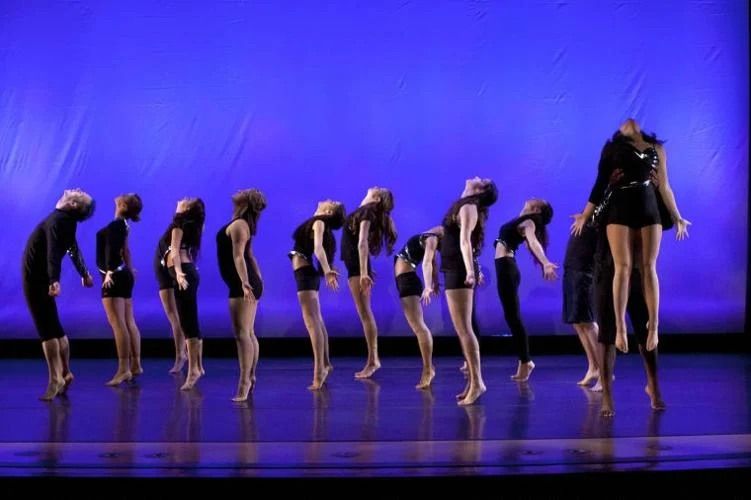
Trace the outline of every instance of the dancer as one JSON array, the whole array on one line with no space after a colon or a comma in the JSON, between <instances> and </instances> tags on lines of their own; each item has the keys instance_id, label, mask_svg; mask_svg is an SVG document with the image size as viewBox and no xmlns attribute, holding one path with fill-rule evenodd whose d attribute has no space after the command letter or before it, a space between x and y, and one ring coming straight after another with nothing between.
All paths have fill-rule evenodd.
<instances>
[{"instance_id":1,"label":"dancer","mask_svg":"<svg viewBox=\"0 0 751 500\"><path fill-rule=\"evenodd\" d=\"M181 372L187 360L187 355L185 335L180 325L175 297L175 283L167 268L165 261L172 238L165 239L160 237L156 250L154 258L154 271L158 285L160 301L171 328L175 349L175 360L173 365L169 372L171 374L177 374ZM175 213L176 214L184 211L187 199L178 201Z\"/></svg>"},{"instance_id":2,"label":"dancer","mask_svg":"<svg viewBox=\"0 0 751 500\"><path fill-rule=\"evenodd\" d=\"M577 334L586 355L588 364L587 370L583 378L576 383L581 386L588 386L593 382L597 383L593 390L600 390L599 377L600 373L598 359L598 346L597 342L598 328L593 309L593 286L594 256L597 245L597 230L590 225L586 225L579 236L571 235L568 242L564 260L563 287L563 322L572 325Z\"/></svg>"},{"instance_id":3,"label":"dancer","mask_svg":"<svg viewBox=\"0 0 751 500\"><path fill-rule=\"evenodd\" d=\"M371 289L374 283L369 257L379 255L385 246L387 254L391 254L397 237L395 227L390 214L394 206L393 194L388 189L380 187L371 187L359 207L347 217L343 228L341 244L341 258L345 265L348 275L348 283L366 339L368 351L367 361L363 369L355 374L356 378L370 378L380 367L377 342L378 332L371 306Z\"/></svg>"},{"instance_id":4,"label":"dancer","mask_svg":"<svg viewBox=\"0 0 751 500\"><path fill-rule=\"evenodd\" d=\"M263 282L258 264L252 250L252 239L256 236L258 221L261 213L266 207L266 198L258 189L247 189L236 192L232 197L233 209L233 219L220 229L216 236L217 257L221 276L229 290L229 307L237 348L240 373L236 393L232 400L236 402L246 401L250 392L254 388L256 379L255 372L259 355L258 342L254 329L254 325L259 301L263 291Z\"/></svg>"},{"instance_id":5,"label":"dancer","mask_svg":"<svg viewBox=\"0 0 751 500\"><path fill-rule=\"evenodd\" d=\"M48 370L48 385L40 400L49 401L66 390L74 378L70 368L70 357L69 342L60 322L55 299L61 294L60 278L62 258L67 251L82 281L82 285L88 288L93 286L93 280L86 266L76 241L76 233L77 223L84 221L92 216L95 208L94 200L89 194L79 189L66 190L56 204L54 211L38 224L28 239L23 255L22 270L24 295L31 315L40 338Z\"/></svg>"},{"instance_id":6,"label":"dancer","mask_svg":"<svg viewBox=\"0 0 751 500\"><path fill-rule=\"evenodd\" d=\"M437 278L438 268L436 264L437 252L444 230L442 226L436 226L425 232L412 236L394 258L394 269L397 288L399 293L401 306L408 323L417 337L423 363L421 377L415 388L420 389L428 389L435 375L435 371L432 361L433 341L431 332L425 323L420 300L426 305L430 303L433 297L437 296L439 291ZM416 270L418 265L421 265L425 282L424 288Z\"/></svg>"},{"instance_id":7,"label":"dancer","mask_svg":"<svg viewBox=\"0 0 751 500\"><path fill-rule=\"evenodd\" d=\"M188 361L188 373L181 390L191 390L200 377L205 374L202 359L202 342L198 319L197 291L199 284L199 275L194 262L199 253L205 217L205 204L200 198L185 198L180 201L172 222L161 238L160 248L165 248L163 262L175 284L174 292L175 304L180 327L186 338Z\"/></svg>"},{"instance_id":8,"label":"dancer","mask_svg":"<svg viewBox=\"0 0 751 500\"><path fill-rule=\"evenodd\" d=\"M498 199L497 186L489 179L482 179L476 177L467 180L460 199L453 203L446 214L443 221L444 235L440 244L441 260L441 270L444 274L447 301L452 322L460 341L468 369L468 380L465 389L457 396L458 404L464 406L472 404L487 390L482 377L479 345L472 326L472 316L474 293L479 266L476 260L481 251L484 240L485 226L489 209Z\"/></svg>"},{"instance_id":9,"label":"dancer","mask_svg":"<svg viewBox=\"0 0 751 500\"><path fill-rule=\"evenodd\" d=\"M345 220L345 210L342 203L328 199L319 202L313 215L297 227L293 234L294 246L288 255L291 260L297 287L297 296L306 328L310 337L314 361L313 381L307 389L316 391L322 389L327 377L333 368L329 355L328 333L322 317L319 298L320 281L321 275L325 278L327 286L334 291L338 290L338 272L331 267L336 249L336 243L333 231L341 228ZM318 270L314 264L314 256L318 263Z\"/></svg>"},{"instance_id":10,"label":"dancer","mask_svg":"<svg viewBox=\"0 0 751 500\"><path fill-rule=\"evenodd\" d=\"M133 311L132 294L134 283L134 276L129 247L128 235L129 231L128 220L139 222L142 208L141 198L135 192L115 197L115 219L96 233L96 258L97 266L102 278L102 303L115 338L118 360L118 369L110 381L105 385L115 386L143 373L140 356L140 332L136 324Z\"/></svg>"},{"instance_id":11,"label":"dancer","mask_svg":"<svg viewBox=\"0 0 751 500\"><path fill-rule=\"evenodd\" d=\"M575 217L574 234L580 234L587 220L595 213L599 224L606 226L607 237L614 261L613 299L616 318L616 347L623 352L628 352L625 318L630 276L634 260L633 244L638 241L639 246L646 301L649 312L647 350L653 350L658 346L659 308L659 285L656 266L663 228L676 225L676 237L679 241L688 236L688 227L691 223L680 215L668 178L665 149L656 136L644 134L635 120L628 119L605 145L601 157L596 181L584 210ZM615 168L622 169L624 177L614 186L608 188L609 178ZM659 188L655 189L650 178L653 170L659 182ZM665 213L660 214L662 201Z\"/></svg>"},{"instance_id":12,"label":"dancer","mask_svg":"<svg viewBox=\"0 0 751 500\"><path fill-rule=\"evenodd\" d=\"M495 262L498 294L504 311L504 315L513 337L519 359L517 371L510 379L521 382L526 382L535 366L529 354L528 337L521 316L518 293L521 277L515 258L516 253L522 242L526 242L527 247L542 268L543 276L547 281L557 279L556 271L557 265L549 261L545 253L548 241L547 226L553 218L553 208L547 201L538 199L529 199L525 203L519 216L501 226L498 237L495 241Z\"/></svg>"}]
</instances>

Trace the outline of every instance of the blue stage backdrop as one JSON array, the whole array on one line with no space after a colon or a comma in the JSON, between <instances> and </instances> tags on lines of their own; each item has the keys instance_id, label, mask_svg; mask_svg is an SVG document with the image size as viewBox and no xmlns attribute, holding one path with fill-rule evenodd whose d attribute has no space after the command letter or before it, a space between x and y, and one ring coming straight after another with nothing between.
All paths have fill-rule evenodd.
<instances>
[{"instance_id":1,"label":"blue stage backdrop","mask_svg":"<svg viewBox=\"0 0 751 500\"><path fill-rule=\"evenodd\" d=\"M489 282L478 291L478 319L484 336L508 332L496 294L491 243L500 224L518 213L526 197L546 197L555 207L549 252L554 262L562 262L571 215L583 207L593 182L601 147L623 119L633 116L666 141L670 176L682 213L693 222L690 240L678 244L668 232L660 253L662 332L741 332L744 319L748 184L748 9L746 1L538 1L534 2L384 1L77 1L3 0L0 7L0 208L4 220L0 234L0 337L35 338L21 292L20 261L27 234L51 209L64 188L82 187L98 198L98 212L77 231L89 265L94 268L95 232L112 218L114 197L121 192L138 191L145 202L142 222L131 227L131 245L138 272L134 302L145 336L168 337L151 265L155 244L170 220L177 198L202 196L208 208L201 267L200 315L207 336L231 336L225 288L216 269L214 234L231 215L230 195L238 188L260 187L269 199L254 246L266 281L257 322L259 336L305 337L287 253L294 227L313 212L318 199L332 197L354 210L370 185L392 188L400 245L411 235L437 224L470 175L495 179L502 195L492 210L481 263ZM534 334L572 334L561 321L561 282L545 283L525 250L518 259L523 276L520 293L525 320ZM68 333L77 338L111 336L97 291L81 289L70 262L66 262L59 308ZM375 258L374 308L381 335L411 335L398 305L390 257ZM333 336L358 336L362 333L346 286L337 294L322 290L323 314ZM452 333L444 300L426 308L426 321L438 336Z\"/></svg>"}]
</instances>

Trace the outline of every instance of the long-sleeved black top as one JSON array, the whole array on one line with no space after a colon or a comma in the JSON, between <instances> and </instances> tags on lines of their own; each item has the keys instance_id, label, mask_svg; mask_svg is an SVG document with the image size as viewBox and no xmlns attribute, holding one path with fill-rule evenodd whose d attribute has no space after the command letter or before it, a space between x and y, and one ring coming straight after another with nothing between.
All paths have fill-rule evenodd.
<instances>
[{"instance_id":1,"label":"long-sleeved black top","mask_svg":"<svg viewBox=\"0 0 751 500\"><path fill-rule=\"evenodd\" d=\"M106 226L97 232L96 239L96 261L98 269L104 272L121 270L125 265L125 256L128 231L127 222L123 219L115 219Z\"/></svg>"},{"instance_id":2,"label":"long-sleeved black top","mask_svg":"<svg viewBox=\"0 0 751 500\"><path fill-rule=\"evenodd\" d=\"M83 277L89 274L76 240L77 221L71 214L65 211L56 209L36 227L28 239L23 256L23 275L25 280L34 281L45 281L51 284L60 280L62 257L68 253L78 273Z\"/></svg>"}]
</instances>

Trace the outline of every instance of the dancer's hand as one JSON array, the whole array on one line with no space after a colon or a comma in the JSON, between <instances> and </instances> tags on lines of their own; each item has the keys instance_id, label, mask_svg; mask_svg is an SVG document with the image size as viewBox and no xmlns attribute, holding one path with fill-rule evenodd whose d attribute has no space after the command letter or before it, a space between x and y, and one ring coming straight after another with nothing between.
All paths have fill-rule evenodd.
<instances>
[{"instance_id":1,"label":"dancer's hand","mask_svg":"<svg viewBox=\"0 0 751 500\"><path fill-rule=\"evenodd\" d=\"M468 287L473 288L475 287L476 283L476 278L474 272L470 273L467 273L467 275L464 282Z\"/></svg>"},{"instance_id":2,"label":"dancer's hand","mask_svg":"<svg viewBox=\"0 0 751 500\"><path fill-rule=\"evenodd\" d=\"M557 275L556 270L559 266L551 262L547 262L543 267L543 275L544 279L549 280L553 280L557 279Z\"/></svg>"},{"instance_id":3,"label":"dancer's hand","mask_svg":"<svg viewBox=\"0 0 751 500\"><path fill-rule=\"evenodd\" d=\"M689 237L688 228L692 223L684 218L679 218L676 224L676 239L681 240L685 239Z\"/></svg>"},{"instance_id":4,"label":"dancer's hand","mask_svg":"<svg viewBox=\"0 0 751 500\"><path fill-rule=\"evenodd\" d=\"M583 214L579 213L569 216L575 220L570 227L570 234L577 236L580 236L587 221Z\"/></svg>"},{"instance_id":5,"label":"dancer's hand","mask_svg":"<svg viewBox=\"0 0 751 500\"><path fill-rule=\"evenodd\" d=\"M367 275L363 275L365 276L360 276L359 282L361 291L366 293L370 293L371 290L374 283L373 279L369 276Z\"/></svg>"},{"instance_id":6,"label":"dancer's hand","mask_svg":"<svg viewBox=\"0 0 751 500\"><path fill-rule=\"evenodd\" d=\"M253 293L253 290L251 285L247 282L246 282L242 284L243 294L243 299L246 301L251 302L251 303L256 301L256 299Z\"/></svg>"},{"instance_id":7,"label":"dancer's hand","mask_svg":"<svg viewBox=\"0 0 751 500\"><path fill-rule=\"evenodd\" d=\"M334 291L338 291L339 287L338 278L339 274L335 269L330 269L325 275L326 284L330 289Z\"/></svg>"},{"instance_id":8,"label":"dancer's hand","mask_svg":"<svg viewBox=\"0 0 751 500\"><path fill-rule=\"evenodd\" d=\"M52 297L56 297L60 295L61 293L61 287L60 283L56 281L50 285L49 286L48 294Z\"/></svg>"},{"instance_id":9,"label":"dancer's hand","mask_svg":"<svg viewBox=\"0 0 751 500\"><path fill-rule=\"evenodd\" d=\"M91 274L86 274L86 276L82 277L81 281L83 286L87 288L92 288L94 284L93 278L92 278Z\"/></svg>"},{"instance_id":10,"label":"dancer's hand","mask_svg":"<svg viewBox=\"0 0 751 500\"><path fill-rule=\"evenodd\" d=\"M102 288L106 289L111 288L114 284L114 282L112 276L113 272L107 272L105 275L102 285Z\"/></svg>"},{"instance_id":11,"label":"dancer's hand","mask_svg":"<svg viewBox=\"0 0 751 500\"><path fill-rule=\"evenodd\" d=\"M186 278L186 274L184 273L177 273L176 276L176 281L180 290L187 290L189 286L189 284Z\"/></svg>"},{"instance_id":12,"label":"dancer's hand","mask_svg":"<svg viewBox=\"0 0 751 500\"><path fill-rule=\"evenodd\" d=\"M432 299L438 295L438 291L434 288L430 289L428 288L424 288L424 289L421 296L421 301L423 305L427 306L431 303Z\"/></svg>"}]
</instances>

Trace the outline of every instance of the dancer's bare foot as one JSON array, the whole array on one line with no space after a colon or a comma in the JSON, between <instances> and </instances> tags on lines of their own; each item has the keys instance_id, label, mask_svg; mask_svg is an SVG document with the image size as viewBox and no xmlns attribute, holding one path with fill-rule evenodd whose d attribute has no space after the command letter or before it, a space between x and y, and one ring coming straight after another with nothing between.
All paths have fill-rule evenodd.
<instances>
[{"instance_id":1,"label":"dancer's bare foot","mask_svg":"<svg viewBox=\"0 0 751 500\"><path fill-rule=\"evenodd\" d=\"M355 378L360 379L370 378L377 370L381 367L380 362L376 361L375 363L370 363L366 364L364 368L359 372L355 373Z\"/></svg>"},{"instance_id":2,"label":"dancer's bare foot","mask_svg":"<svg viewBox=\"0 0 751 500\"><path fill-rule=\"evenodd\" d=\"M606 418L610 418L615 416L614 404L611 396L607 395L603 395L603 397L600 412L600 416Z\"/></svg>"},{"instance_id":3,"label":"dancer's bare foot","mask_svg":"<svg viewBox=\"0 0 751 500\"><path fill-rule=\"evenodd\" d=\"M466 375L469 371L468 365L466 361L465 360L463 364L460 368L460 371Z\"/></svg>"},{"instance_id":4,"label":"dancer's bare foot","mask_svg":"<svg viewBox=\"0 0 751 500\"><path fill-rule=\"evenodd\" d=\"M511 376L510 378L518 382L524 382L528 381L532 372L535 367L534 361L530 361L526 363L519 362L518 367L516 374Z\"/></svg>"},{"instance_id":5,"label":"dancer's bare foot","mask_svg":"<svg viewBox=\"0 0 751 500\"><path fill-rule=\"evenodd\" d=\"M124 382L130 381L133 377L132 373L129 371L121 373L116 373L111 380L106 383L106 385L111 387L119 385Z\"/></svg>"},{"instance_id":6,"label":"dancer's bare foot","mask_svg":"<svg viewBox=\"0 0 751 500\"><path fill-rule=\"evenodd\" d=\"M63 378L64 384L63 388L59 391L59 394L65 394L73 382L75 378L72 372L67 372L69 373L64 374Z\"/></svg>"},{"instance_id":7,"label":"dancer's bare foot","mask_svg":"<svg viewBox=\"0 0 751 500\"><path fill-rule=\"evenodd\" d=\"M657 348L659 340L658 337L658 332L656 328L652 329L648 327L648 334L647 338L646 347L647 351L653 351Z\"/></svg>"},{"instance_id":8,"label":"dancer's bare foot","mask_svg":"<svg viewBox=\"0 0 751 500\"><path fill-rule=\"evenodd\" d=\"M132 364L131 363L131 367L130 371L134 377L142 375L144 371L140 363L140 362Z\"/></svg>"},{"instance_id":9,"label":"dancer's bare foot","mask_svg":"<svg viewBox=\"0 0 751 500\"><path fill-rule=\"evenodd\" d=\"M232 399L233 402L242 402L247 401L251 388L251 384L249 380L247 381L243 381L238 384L237 393Z\"/></svg>"},{"instance_id":10,"label":"dancer's bare foot","mask_svg":"<svg viewBox=\"0 0 751 500\"><path fill-rule=\"evenodd\" d=\"M324 381L323 381L322 377L317 378L315 376L311 384L307 388L307 389L313 391L317 391L323 388Z\"/></svg>"},{"instance_id":11,"label":"dancer's bare foot","mask_svg":"<svg viewBox=\"0 0 751 500\"><path fill-rule=\"evenodd\" d=\"M185 382L181 387L181 390L192 390L195 385L202 375L201 371L192 371L188 373Z\"/></svg>"},{"instance_id":12,"label":"dancer's bare foot","mask_svg":"<svg viewBox=\"0 0 751 500\"><path fill-rule=\"evenodd\" d=\"M598 377L597 382L594 386L590 388L591 393L592 392L602 392L603 390L602 379ZM611 381L615 381L615 375L613 375L611 379Z\"/></svg>"},{"instance_id":13,"label":"dancer's bare foot","mask_svg":"<svg viewBox=\"0 0 751 500\"><path fill-rule=\"evenodd\" d=\"M626 330L621 332L616 332L616 339L615 343L616 349L624 353L628 353L628 340Z\"/></svg>"},{"instance_id":14,"label":"dancer's bare foot","mask_svg":"<svg viewBox=\"0 0 751 500\"><path fill-rule=\"evenodd\" d=\"M173 366L169 371L170 374L176 374L181 372L184 366L187 361L187 355L177 356L176 358Z\"/></svg>"},{"instance_id":15,"label":"dancer's bare foot","mask_svg":"<svg viewBox=\"0 0 751 500\"><path fill-rule=\"evenodd\" d=\"M329 363L324 366L329 374L334 370L334 368L333 364Z\"/></svg>"},{"instance_id":16,"label":"dancer's bare foot","mask_svg":"<svg viewBox=\"0 0 751 500\"><path fill-rule=\"evenodd\" d=\"M252 375L250 381L251 385L250 386L250 392L254 392L253 391L256 385L256 376L254 375Z\"/></svg>"},{"instance_id":17,"label":"dancer's bare foot","mask_svg":"<svg viewBox=\"0 0 751 500\"><path fill-rule=\"evenodd\" d=\"M486 390L486 386L481 383L479 385L471 387L467 393L466 397L456 403L460 406L466 406L474 404Z\"/></svg>"},{"instance_id":18,"label":"dancer's bare foot","mask_svg":"<svg viewBox=\"0 0 751 500\"><path fill-rule=\"evenodd\" d=\"M599 371L596 369L588 369L585 375L581 380L577 382L577 385L583 386L588 385L593 382L599 379Z\"/></svg>"},{"instance_id":19,"label":"dancer's bare foot","mask_svg":"<svg viewBox=\"0 0 751 500\"><path fill-rule=\"evenodd\" d=\"M56 381L50 381L43 395L39 397L39 400L44 401L50 401L54 399L61 391L64 387L65 383L63 379Z\"/></svg>"},{"instance_id":20,"label":"dancer's bare foot","mask_svg":"<svg viewBox=\"0 0 751 500\"><path fill-rule=\"evenodd\" d=\"M431 367L429 371L423 371L419 383L415 386L417 390L418 389L425 389L429 388L435 376L435 372L434 367Z\"/></svg>"},{"instance_id":21,"label":"dancer's bare foot","mask_svg":"<svg viewBox=\"0 0 751 500\"><path fill-rule=\"evenodd\" d=\"M666 404L661 397L659 391L654 391L649 388L649 386L645 386L645 393L649 396L651 404L651 409L658 411L662 411L666 409Z\"/></svg>"},{"instance_id":22,"label":"dancer's bare foot","mask_svg":"<svg viewBox=\"0 0 751 500\"><path fill-rule=\"evenodd\" d=\"M470 383L468 380L467 382L464 389L460 393L456 395L456 399L459 401L465 399L469 391L470 387Z\"/></svg>"}]
</instances>

